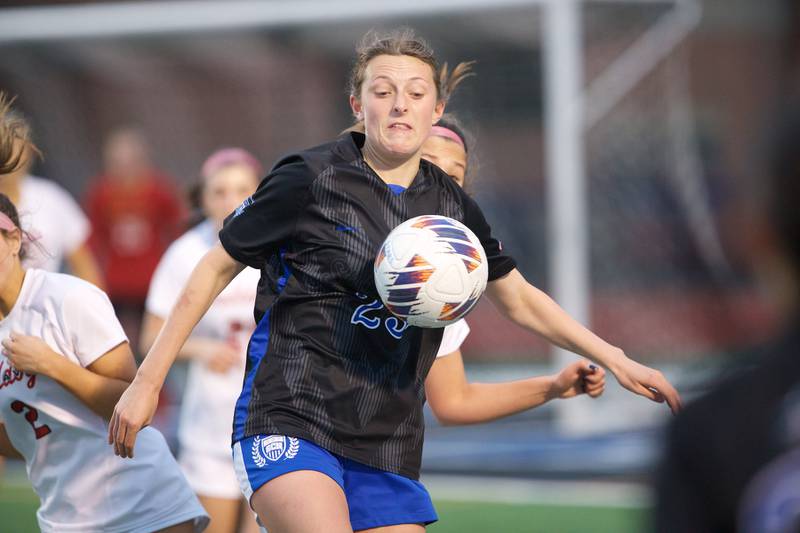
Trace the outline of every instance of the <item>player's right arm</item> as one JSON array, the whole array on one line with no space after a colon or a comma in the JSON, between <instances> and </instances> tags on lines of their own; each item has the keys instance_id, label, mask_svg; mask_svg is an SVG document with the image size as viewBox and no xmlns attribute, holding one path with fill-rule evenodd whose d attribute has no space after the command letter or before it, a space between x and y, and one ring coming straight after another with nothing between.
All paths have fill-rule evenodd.
<instances>
[{"instance_id":1,"label":"player's right arm","mask_svg":"<svg viewBox=\"0 0 800 533\"><path fill-rule=\"evenodd\" d=\"M12 444L6 430L4 423L0 422L0 455L6 457L21 459L25 459L22 455Z\"/></svg>"},{"instance_id":2,"label":"player's right arm","mask_svg":"<svg viewBox=\"0 0 800 533\"><path fill-rule=\"evenodd\" d=\"M190 359L202 361L212 372L225 372L236 365L241 365L241 348L224 340L208 337L192 335L182 346L176 357L185 360ZM148 351L153 344L158 333L163 327L165 320L162 316L149 312L145 312L140 339L140 347L142 351Z\"/></svg>"},{"instance_id":3,"label":"player's right arm","mask_svg":"<svg viewBox=\"0 0 800 533\"><path fill-rule=\"evenodd\" d=\"M133 448L138 431L151 420L156 407L158 395L167 373L183 344L216 297L245 266L260 268L267 257L271 257L292 239L297 218L309 195L308 189L315 176L299 157L288 157L281 161L262 182L254 195L246 200L225 222L219 235L220 241L201 260L195 268L131 385L120 398L109 426L109 443L114 445L115 453L123 457L133 457Z\"/></svg>"},{"instance_id":4,"label":"player's right arm","mask_svg":"<svg viewBox=\"0 0 800 533\"><path fill-rule=\"evenodd\" d=\"M134 445L138 432L151 421L157 405L158 395L168 372L184 342L216 297L244 267L230 256L218 242L201 260L193 271L176 303L131 384L121 397L114 410L109 427L109 444L113 444L116 455L133 458Z\"/></svg>"},{"instance_id":5,"label":"player's right arm","mask_svg":"<svg viewBox=\"0 0 800 533\"><path fill-rule=\"evenodd\" d=\"M104 418L109 418L116 403L133 378L136 370L134 359L127 341L121 342L98 357L85 367L56 352L41 338L12 332L2 343L4 353L14 368L32 375L41 375L49 377L67 390L93 411Z\"/></svg>"}]
</instances>

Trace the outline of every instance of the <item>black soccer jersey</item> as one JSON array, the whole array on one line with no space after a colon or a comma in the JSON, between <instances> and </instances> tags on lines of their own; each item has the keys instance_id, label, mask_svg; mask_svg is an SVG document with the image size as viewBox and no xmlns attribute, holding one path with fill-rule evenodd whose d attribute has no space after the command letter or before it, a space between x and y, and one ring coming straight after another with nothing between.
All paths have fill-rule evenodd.
<instances>
[{"instance_id":1,"label":"black soccer jersey","mask_svg":"<svg viewBox=\"0 0 800 533\"><path fill-rule=\"evenodd\" d=\"M243 390L236 407L233 441L256 434L280 434L308 439L331 452L380 469L417 479L419 472L423 434L424 381L438 349L443 330L409 327L384 309L373 282L373 261L384 239L395 226L412 217L425 214L445 215L463 222L480 238L489 259L489 281L510 273L516 263L502 252L478 206L441 170L424 160L410 187L397 196L365 162L360 151L365 137L352 132L331 143L293 154L279 161L252 196L226 220L219 239L232 258L262 271L255 312L258 325L250 341Z\"/></svg>"}]
</instances>

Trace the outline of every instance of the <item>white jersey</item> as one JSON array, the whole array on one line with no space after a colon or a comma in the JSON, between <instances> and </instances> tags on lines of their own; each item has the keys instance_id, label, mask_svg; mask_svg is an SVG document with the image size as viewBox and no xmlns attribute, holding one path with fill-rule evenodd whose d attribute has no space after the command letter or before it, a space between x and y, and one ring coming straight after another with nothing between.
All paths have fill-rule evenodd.
<instances>
[{"instance_id":1,"label":"white jersey","mask_svg":"<svg viewBox=\"0 0 800 533\"><path fill-rule=\"evenodd\" d=\"M178 436L183 453L190 452L210 453L227 458L231 457L231 436L234 408L242 388L248 341L255 327L252 311L260 274L257 270L247 267L220 293L191 335L224 341L234 345L241 353L240 364L223 373L210 371L204 362L196 360L190 362L181 411ZM155 316L166 318L195 266L203 256L217 242L217 234L211 221L205 221L183 235L170 246L162 258L152 278L145 309Z\"/></svg>"},{"instance_id":2,"label":"white jersey","mask_svg":"<svg viewBox=\"0 0 800 533\"><path fill-rule=\"evenodd\" d=\"M148 531L191 520L200 528L205 526L205 514L181 473L160 433L151 427L143 429L137 437L135 460L116 457L107 441L107 422L55 381L45 376L15 371L5 356L0 355L0 416L13 446L24 456L29 479L42 504L36 515L43 532L111 532ZM76 364L86 367L127 339L105 294L93 285L72 276L30 268L26 273L17 302L0 324L0 338L7 338L11 331L41 338L56 352Z\"/></svg>"},{"instance_id":3,"label":"white jersey","mask_svg":"<svg viewBox=\"0 0 800 533\"><path fill-rule=\"evenodd\" d=\"M35 238L37 244L28 247L28 254L23 263L25 267L42 269L56 272L60 270L65 256L69 255L86 242L90 232L90 223L78 204L69 193L55 182L34 176L28 176L22 179L20 187L20 199L17 206L21 227Z\"/></svg>"},{"instance_id":4,"label":"white jersey","mask_svg":"<svg viewBox=\"0 0 800 533\"><path fill-rule=\"evenodd\" d=\"M463 342L470 333L470 329L465 319L460 319L455 322L445 327L437 356L437 358L451 354L460 348Z\"/></svg>"}]
</instances>

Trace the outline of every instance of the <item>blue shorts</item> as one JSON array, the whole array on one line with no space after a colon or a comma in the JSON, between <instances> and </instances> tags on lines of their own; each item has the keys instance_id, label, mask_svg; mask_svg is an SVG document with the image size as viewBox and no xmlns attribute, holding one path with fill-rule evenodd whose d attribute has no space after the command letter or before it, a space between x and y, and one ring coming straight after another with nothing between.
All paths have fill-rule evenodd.
<instances>
[{"instance_id":1,"label":"blue shorts","mask_svg":"<svg viewBox=\"0 0 800 533\"><path fill-rule=\"evenodd\" d=\"M344 492L349 508L351 527L356 530L401 524L430 524L438 519L429 494L420 482L392 473L380 470L331 453L311 442L302 439L277 435L257 435L242 439L233 445L234 464L241 488L248 501L254 492L271 480L286 473L303 470L311 470L321 472L336 481Z\"/></svg>"}]
</instances>

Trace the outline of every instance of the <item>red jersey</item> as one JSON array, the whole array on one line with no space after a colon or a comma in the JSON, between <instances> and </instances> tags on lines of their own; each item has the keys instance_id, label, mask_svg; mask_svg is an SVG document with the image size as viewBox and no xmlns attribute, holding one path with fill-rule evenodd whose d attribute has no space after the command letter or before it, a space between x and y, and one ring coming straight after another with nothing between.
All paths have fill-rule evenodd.
<instances>
[{"instance_id":1,"label":"red jersey","mask_svg":"<svg viewBox=\"0 0 800 533\"><path fill-rule=\"evenodd\" d=\"M121 299L144 303L148 290L150 279L165 249L179 233L184 210L171 178L154 170L133 185L102 175L92 181L86 197L86 210L92 225L92 233L89 242L99 261L104 274L108 293L112 299Z\"/></svg>"}]
</instances>

